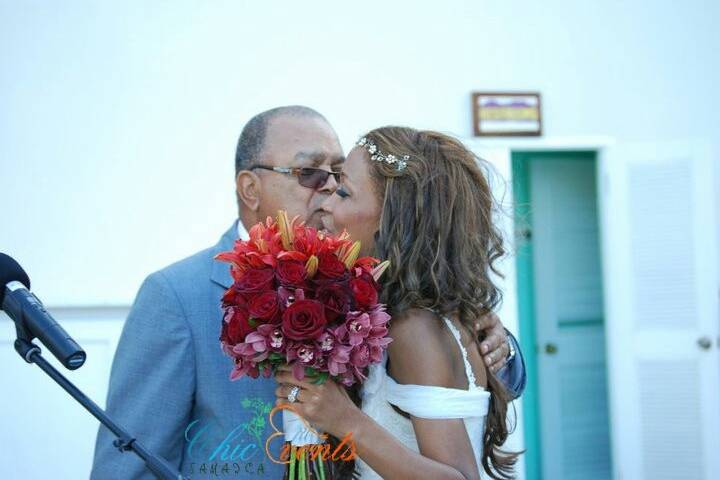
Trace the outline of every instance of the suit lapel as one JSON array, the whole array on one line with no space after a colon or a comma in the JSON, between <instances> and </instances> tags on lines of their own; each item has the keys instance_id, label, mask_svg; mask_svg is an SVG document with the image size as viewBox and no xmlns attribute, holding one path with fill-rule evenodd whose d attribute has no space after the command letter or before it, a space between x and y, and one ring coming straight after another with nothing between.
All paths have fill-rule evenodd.
<instances>
[{"instance_id":1,"label":"suit lapel","mask_svg":"<svg viewBox=\"0 0 720 480\"><path fill-rule=\"evenodd\" d=\"M213 260L213 264L211 274L211 280L223 287L227 289L233 284L233 279L230 273L230 265L226 263ZM237 229L237 225L238 221L236 220L231 228L223 235L218 243L213 249L213 256L221 252L232 250L235 242L238 238Z\"/></svg>"}]
</instances>

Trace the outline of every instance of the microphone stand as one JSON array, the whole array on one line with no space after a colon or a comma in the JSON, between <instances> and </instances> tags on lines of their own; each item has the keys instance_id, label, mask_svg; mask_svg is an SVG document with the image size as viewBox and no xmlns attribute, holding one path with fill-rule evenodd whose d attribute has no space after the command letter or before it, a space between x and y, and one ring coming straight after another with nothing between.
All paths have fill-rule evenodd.
<instances>
[{"instance_id":1,"label":"microphone stand","mask_svg":"<svg viewBox=\"0 0 720 480\"><path fill-rule=\"evenodd\" d=\"M35 338L22 324L22 320L16 321L17 338L14 343L15 351L28 363L34 363L46 373L87 410L118 437L112 444L121 452L132 451L144 460L146 466L159 480L187 480L171 465L165 459L150 452L146 448L108 417L103 410L43 358L39 347L31 341Z\"/></svg>"}]
</instances>

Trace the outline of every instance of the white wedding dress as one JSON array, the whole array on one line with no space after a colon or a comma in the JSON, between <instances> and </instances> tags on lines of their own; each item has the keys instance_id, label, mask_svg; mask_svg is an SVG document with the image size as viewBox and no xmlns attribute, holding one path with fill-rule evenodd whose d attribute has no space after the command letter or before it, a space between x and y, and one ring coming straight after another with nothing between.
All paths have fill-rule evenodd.
<instances>
[{"instance_id":1,"label":"white wedding dress","mask_svg":"<svg viewBox=\"0 0 720 480\"><path fill-rule=\"evenodd\" d=\"M368 376L361 391L362 403L362 410L412 450L420 452L411 421L395 411L390 404L395 405L405 412L417 417L432 419L463 419L474 453L481 478L486 478L480 462L483 449L482 441L490 397L490 393L482 387L475 385L475 378L468 360L467 352L460 340L460 333L448 318L442 317L455 338L461 350L469 386L467 390L434 386L398 384L386 373L387 355L386 351L381 363L370 365ZM358 456L356 466L362 480L383 479Z\"/></svg>"}]
</instances>

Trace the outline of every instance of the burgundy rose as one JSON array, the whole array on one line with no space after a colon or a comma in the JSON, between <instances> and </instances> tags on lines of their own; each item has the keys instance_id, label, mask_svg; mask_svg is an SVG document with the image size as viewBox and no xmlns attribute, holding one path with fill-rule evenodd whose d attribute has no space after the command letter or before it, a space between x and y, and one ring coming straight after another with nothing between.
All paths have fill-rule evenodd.
<instances>
[{"instance_id":1,"label":"burgundy rose","mask_svg":"<svg viewBox=\"0 0 720 480\"><path fill-rule=\"evenodd\" d=\"M272 322L279 321L280 317L280 309L277 292L269 290L258 295L253 296L248 303L248 309L251 317L262 322Z\"/></svg>"},{"instance_id":2,"label":"burgundy rose","mask_svg":"<svg viewBox=\"0 0 720 480\"><path fill-rule=\"evenodd\" d=\"M272 269L268 268L264 269L251 269L246 271L236 283L235 286L238 291L242 293L262 292L273 288L273 283L274 273Z\"/></svg>"},{"instance_id":3,"label":"burgundy rose","mask_svg":"<svg viewBox=\"0 0 720 480\"><path fill-rule=\"evenodd\" d=\"M364 308L369 308L378 303L378 286L371 275L367 274L363 274L361 277L350 279L350 288L358 305Z\"/></svg>"},{"instance_id":4,"label":"burgundy rose","mask_svg":"<svg viewBox=\"0 0 720 480\"><path fill-rule=\"evenodd\" d=\"M302 261L296 260L287 260L283 261L279 261L276 271L276 275L280 283L285 286L300 287L304 285L306 273L305 265Z\"/></svg>"},{"instance_id":5,"label":"burgundy rose","mask_svg":"<svg viewBox=\"0 0 720 480\"><path fill-rule=\"evenodd\" d=\"M347 271L345 266L334 253L321 253L318 257L318 279L341 279L346 275Z\"/></svg>"},{"instance_id":6,"label":"burgundy rose","mask_svg":"<svg viewBox=\"0 0 720 480\"><path fill-rule=\"evenodd\" d=\"M249 320L250 316L248 311L245 307L230 306L225 309L220 339L221 341L230 345L234 345L243 342L247 334L251 333L255 328L249 325Z\"/></svg>"},{"instance_id":7,"label":"burgundy rose","mask_svg":"<svg viewBox=\"0 0 720 480\"><path fill-rule=\"evenodd\" d=\"M297 300L289 306L284 312L282 318L282 324L281 328L286 337L295 340L306 340L318 338L324 330L326 324L325 309L323 304L317 301L304 299L302 300Z\"/></svg>"},{"instance_id":8,"label":"burgundy rose","mask_svg":"<svg viewBox=\"0 0 720 480\"><path fill-rule=\"evenodd\" d=\"M231 286L225 293L222 298L222 304L226 306L234 305L237 306L245 306L247 302L245 295L237 290L235 286Z\"/></svg>"},{"instance_id":9,"label":"burgundy rose","mask_svg":"<svg viewBox=\"0 0 720 480\"><path fill-rule=\"evenodd\" d=\"M338 284L332 283L319 287L314 298L325 305L325 312L328 323L336 320L339 316L344 315L351 309L352 301L352 294L347 286L343 284Z\"/></svg>"}]
</instances>

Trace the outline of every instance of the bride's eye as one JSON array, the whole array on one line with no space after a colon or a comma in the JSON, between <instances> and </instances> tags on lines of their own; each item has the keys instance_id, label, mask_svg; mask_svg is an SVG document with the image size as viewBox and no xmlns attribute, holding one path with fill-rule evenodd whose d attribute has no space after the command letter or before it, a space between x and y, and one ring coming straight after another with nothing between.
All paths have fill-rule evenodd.
<instances>
[{"instance_id":1,"label":"bride's eye","mask_svg":"<svg viewBox=\"0 0 720 480\"><path fill-rule=\"evenodd\" d=\"M335 193L342 198L346 198L350 196L349 195L344 189L342 186L340 186L336 189Z\"/></svg>"}]
</instances>

